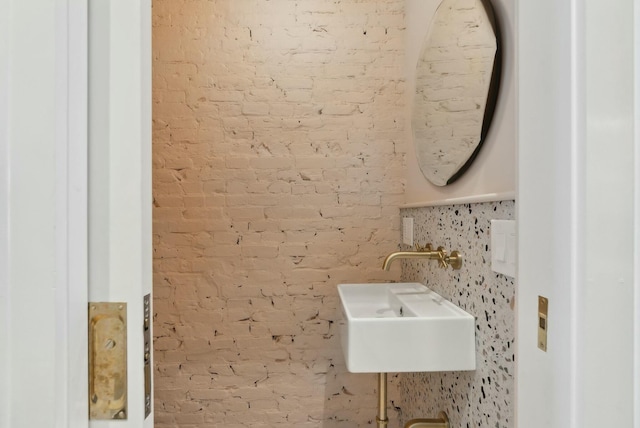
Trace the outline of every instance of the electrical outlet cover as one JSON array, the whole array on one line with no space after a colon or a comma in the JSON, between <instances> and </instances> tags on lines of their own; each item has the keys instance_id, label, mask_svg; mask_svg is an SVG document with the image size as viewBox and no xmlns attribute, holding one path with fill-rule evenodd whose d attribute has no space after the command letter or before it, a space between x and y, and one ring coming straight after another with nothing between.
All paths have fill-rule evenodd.
<instances>
[{"instance_id":1,"label":"electrical outlet cover","mask_svg":"<svg viewBox=\"0 0 640 428\"><path fill-rule=\"evenodd\" d=\"M403 244L411 246L413 246L413 225L414 219L412 218L407 217L403 217Z\"/></svg>"}]
</instances>

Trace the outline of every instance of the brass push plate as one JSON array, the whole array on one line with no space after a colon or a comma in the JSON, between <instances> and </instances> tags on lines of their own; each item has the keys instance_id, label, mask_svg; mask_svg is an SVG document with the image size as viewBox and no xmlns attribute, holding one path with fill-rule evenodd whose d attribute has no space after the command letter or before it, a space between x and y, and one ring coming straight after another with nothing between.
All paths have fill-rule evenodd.
<instances>
[{"instance_id":1,"label":"brass push plate","mask_svg":"<svg viewBox=\"0 0 640 428\"><path fill-rule=\"evenodd\" d=\"M546 352L547 350L547 343L548 321L548 299L539 295L538 302L538 348Z\"/></svg>"},{"instance_id":2,"label":"brass push plate","mask_svg":"<svg viewBox=\"0 0 640 428\"><path fill-rule=\"evenodd\" d=\"M127 419L127 303L102 303L89 303L89 419L98 420Z\"/></svg>"}]
</instances>

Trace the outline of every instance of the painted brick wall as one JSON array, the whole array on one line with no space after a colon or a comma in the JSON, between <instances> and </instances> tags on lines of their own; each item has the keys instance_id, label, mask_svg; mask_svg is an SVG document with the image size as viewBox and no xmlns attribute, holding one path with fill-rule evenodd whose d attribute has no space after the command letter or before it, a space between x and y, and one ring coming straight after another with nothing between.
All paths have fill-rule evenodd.
<instances>
[{"instance_id":1,"label":"painted brick wall","mask_svg":"<svg viewBox=\"0 0 640 428\"><path fill-rule=\"evenodd\" d=\"M382 257L398 248L399 207L403 199L404 77L404 0L337 0L154 0L153 66L154 126L154 299L156 427L168 427L347 427L372 426L375 419L375 375L350 375L345 370L336 329L338 283L398 279L400 266L390 273L380 270ZM397 401L397 377L392 377L390 398ZM397 426L398 411L391 410L392 426Z\"/></svg>"}]
</instances>

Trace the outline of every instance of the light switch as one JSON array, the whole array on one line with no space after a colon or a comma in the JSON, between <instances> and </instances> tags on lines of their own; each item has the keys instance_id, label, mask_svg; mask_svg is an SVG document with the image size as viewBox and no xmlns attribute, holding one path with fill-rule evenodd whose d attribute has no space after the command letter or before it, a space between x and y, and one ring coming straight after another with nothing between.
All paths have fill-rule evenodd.
<instances>
[{"instance_id":1,"label":"light switch","mask_svg":"<svg viewBox=\"0 0 640 428\"><path fill-rule=\"evenodd\" d=\"M495 233L494 244L492 247L492 253L494 254L497 261L504 262L506 261L506 252L507 242L506 237L504 233Z\"/></svg>"},{"instance_id":2,"label":"light switch","mask_svg":"<svg viewBox=\"0 0 640 428\"><path fill-rule=\"evenodd\" d=\"M491 220L491 252L492 270L510 277L515 277L516 251L516 225L514 220Z\"/></svg>"},{"instance_id":3,"label":"light switch","mask_svg":"<svg viewBox=\"0 0 640 428\"><path fill-rule=\"evenodd\" d=\"M512 250L507 253L506 261L508 264L512 264L515 268L516 259L515 254L516 256L516 246L515 229L513 233L509 233L506 237L507 243L506 247Z\"/></svg>"}]
</instances>

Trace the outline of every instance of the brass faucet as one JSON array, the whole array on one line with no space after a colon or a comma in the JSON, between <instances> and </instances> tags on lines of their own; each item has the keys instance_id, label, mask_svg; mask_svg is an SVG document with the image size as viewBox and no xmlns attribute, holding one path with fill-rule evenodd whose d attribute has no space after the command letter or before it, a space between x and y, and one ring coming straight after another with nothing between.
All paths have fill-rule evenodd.
<instances>
[{"instance_id":1,"label":"brass faucet","mask_svg":"<svg viewBox=\"0 0 640 428\"><path fill-rule=\"evenodd\" d=\"M439 267L446 268L450 266L456 270L460 269L462 265L462 255L457 251L453 251L449 256L442 246L439 246L435 251L430 243L429 243L422 247L416 243L416 251L402 251L389 254L384 260L382 268L387 271L388 271L392 262L396 259L412 259L417 258L438 260Z\"/></svg>"},{"instance_id":2,"label":"brass faucet","mask_svg":"<svg viewBox=\"0 0 640 428\"><path fill-rule=\"evenodd\" d=\"M438 416L438 418L424 419L413 419L409 421L405 424L405 428L450 428L449 420L445 412L441 411Z\"/></svg>"}]
</instances>

